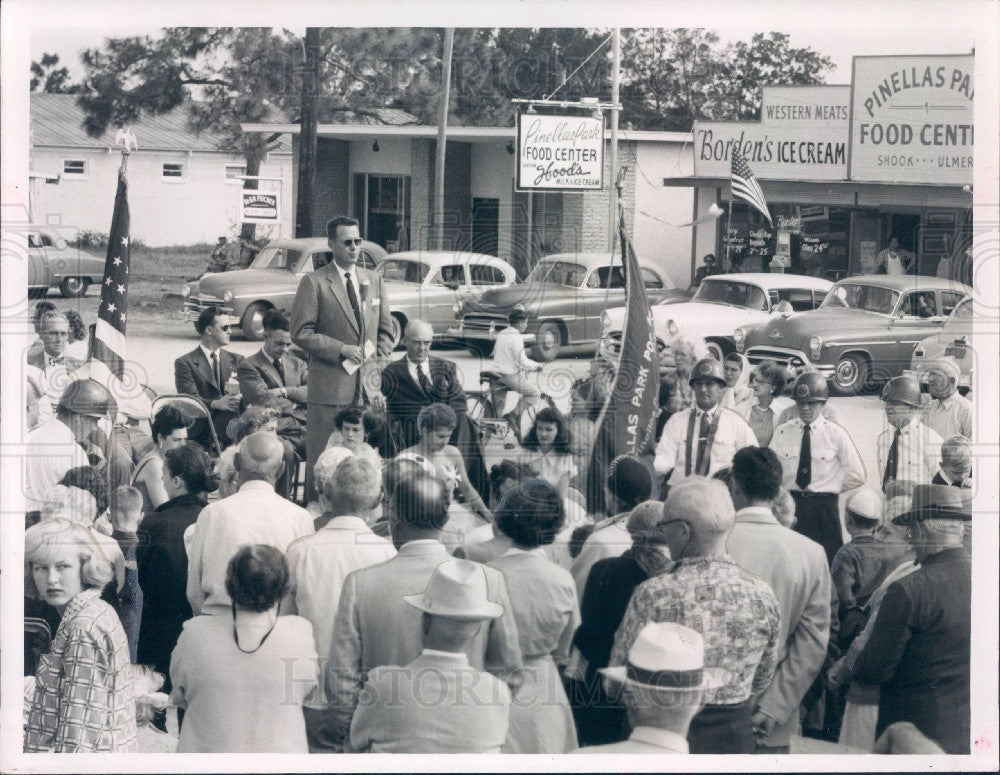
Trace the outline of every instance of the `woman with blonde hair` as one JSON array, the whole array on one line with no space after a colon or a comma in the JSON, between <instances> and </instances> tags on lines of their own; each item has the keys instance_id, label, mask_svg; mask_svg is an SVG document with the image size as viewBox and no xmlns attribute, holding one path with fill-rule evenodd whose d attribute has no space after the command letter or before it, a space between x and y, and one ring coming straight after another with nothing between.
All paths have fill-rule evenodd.
<instances>
[{"instance_id":1,"label":"woman with blonde hair","mask_svg":"<svg viewBox=\"0 0 1000 775\"><path fill-rule=\"evenodd\" d=\"M102 589L114 578L114 568L88 528L62 519L47 519L25 531L25 593L55 607L62 617L49 653L41 657L36 674L36 685L24 735L24 752L131 752L136 746L136 714L127 637L115 609L100 599Z\"/></svg>"}]
</instances>

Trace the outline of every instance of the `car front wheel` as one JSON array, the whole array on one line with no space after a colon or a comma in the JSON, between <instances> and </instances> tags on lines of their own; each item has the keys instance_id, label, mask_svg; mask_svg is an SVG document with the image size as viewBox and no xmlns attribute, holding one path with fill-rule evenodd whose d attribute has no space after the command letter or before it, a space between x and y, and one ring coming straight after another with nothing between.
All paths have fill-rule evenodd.
<instances>
[{"instance_id":1,"label":"car front wheel","mask_svg":"<svg viewBox=\"0 0 1000 775\"><path fill-rule=\"evenodd\" d=\"M840 358L835 365L831 385L835 394L844 397L858 395L867 383L869 375L869 368L867 360L860 354L849 354Z\"/></svg>"},{"instance_id":2,"label":"car front wheel","mask_svg":"<svg viewBox=\"0 0 1000 775\"><path fill-rule=\"evenodd\" d=\"M86 293L90 284L90 279L83 277L67 277L62 280L59 287L62 296L66 298L74 298L83 297Z\"/></svg>"},{"instance_id":3,"label":"car front wheel","mask_svg":"<svg viewBox=\"0 0 1000 775\"><path fill-rule=\"evenodd\" d=\"M241 319L241 328L244 336L247 340L254 341L260 341L264 339L263 317L268 308L266 305L260 302L254 302L247 307Z\"/></svg>"},{"instance_id":4,"label":"car front wheel","mask_svg":"<svg viewBox=\"0 0 1000 775\"><path fill-rule=\"evenodd\" d=\"M531 353L532 359L544 363L550 362L558 358L562 345L562 334L559 326L553 322L544 322L539 328Z\"/></svg>"}]
</instances>

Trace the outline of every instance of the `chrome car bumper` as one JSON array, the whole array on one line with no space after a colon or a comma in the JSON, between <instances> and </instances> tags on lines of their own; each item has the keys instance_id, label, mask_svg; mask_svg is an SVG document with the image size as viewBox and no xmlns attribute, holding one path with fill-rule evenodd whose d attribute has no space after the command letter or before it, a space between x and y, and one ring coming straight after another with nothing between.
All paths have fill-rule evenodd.
<instances>
[{"instance_id":1,"label":"chrome car bumper","mask_svg":"<svg viewBox=\"0 0 1000 775\"><path fill-rule=\"evenodd\" d=\"M234 314L232 305L224 303L221 299L209 297L188 297L184 299L183 305L182 318L189 320L196 320L202 311L212 306L218 307L220 311L228 315Z\"/></svg>"},{"instance_id":2,"label":"chrome car bumper","mask_svg":"<svg viewBox=\"0 0 1000 775\"><path fill-rule=\"evenodd\" d=\"M456 339L482 341L495 341L498 333L507 326L506 317L469 316L465 318L457 325L449 326L446 330L448 336ZM521 335L525 344L530 345L535 343L536 335L532 333Z\"/></svg>"},{"instance_id":3,"label":"chrome car bumper","mask_svg":"<svg viewBox=\"0 0 1000 775\"><path fill-rule=\"evenodd\" d=\"M749 347L744 354L751 364L755 366L766 360L774 361L784 366L796 375L808 370L815 370L827 377L832 377L834 370L834 365L812 363L804 352L795 349L766 346Z\"/></svg>"}]
</instances>

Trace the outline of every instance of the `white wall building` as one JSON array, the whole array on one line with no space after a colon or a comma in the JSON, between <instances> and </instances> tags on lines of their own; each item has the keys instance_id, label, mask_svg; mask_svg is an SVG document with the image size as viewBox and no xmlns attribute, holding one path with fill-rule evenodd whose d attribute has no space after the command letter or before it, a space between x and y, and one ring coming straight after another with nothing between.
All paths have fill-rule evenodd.
<instances>
[{"instance_id":1,"label":"white wall building","mask_svg":"<svg viewBox=\"0 0 1000 775\"><path fill-rule=\"evenodd\" d=\"M132 237L150 246L214 243L220 235L232 237L239 233L241 180L235 176L246 174L243 157L218 150L219 138L208 133L196 134L187 129L187 109L183 107L163 116L143 117L133 128L138 146L127 163ZM121 155L113 145L114 128L99 138L90 138L82 127L83 111L75 105L75 95L31 94L31 173L60 178L56 185L32 181L32 219L37 223L62 227L68 237L71 230L107 232L110 227ZM285 138L261 165L260 176L281 179L259 183L262 191L280 188L283 200L281 236L292 235L292 159L290 143Z\"/></svg>"}]
</instances>

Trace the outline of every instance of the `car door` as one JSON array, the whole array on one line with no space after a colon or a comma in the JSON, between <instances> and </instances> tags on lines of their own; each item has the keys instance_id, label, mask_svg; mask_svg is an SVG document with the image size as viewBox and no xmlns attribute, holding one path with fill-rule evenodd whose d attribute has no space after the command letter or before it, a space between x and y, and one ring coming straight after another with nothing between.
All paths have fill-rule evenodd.
<instances>
[{"instance_id":1,"label":"car door","mask_svg":"<svg viewBox=\"0 0 1000 775\"><path fill-rule=\"evenodd\" d=\"M583 285L577 293L576 304L576 319L566 321L570 342L596 342L600 336L600 319L604 310L622 306L625 302L625 277L621 266L601 266L592 270Z\"/></svg>"},{"instance_id":2,"label":"car door","mask_svg":"<svg viewBox=\"0 0 1000 775\"><path fill-rule=\"evenodd\" d=\"M39 232L28 232L28 288L47 289L51 284L52 277L44 236Z\"/></svg>"},{"instance_id":3,"label":"car door","mask_svg":"<svg viewBox=\"0 0 1000 775\"><path fill-rule=\"evenodd\" d=\"M441 265L429 275L422 287L421 301L422 315L433 327L436 333L443 333L454 320L454 306L460 299L465 297L469 290L468 276L465 265L458 263Z\"/></svg>"},{"instance_id":4,"label":"car door","mask_svg":"<svg viewBox=\"0 0 1000 775\"><path fill-rule=\"evenodd\" d=\"M914 290L902 295L889 326L891 336L882 349L881 356L887 363L897 364L902 363L909 364L914 347L918 342L936 332L945 319L940 313L937 295L934 290Z\"/></svg>"}]
</instances>

